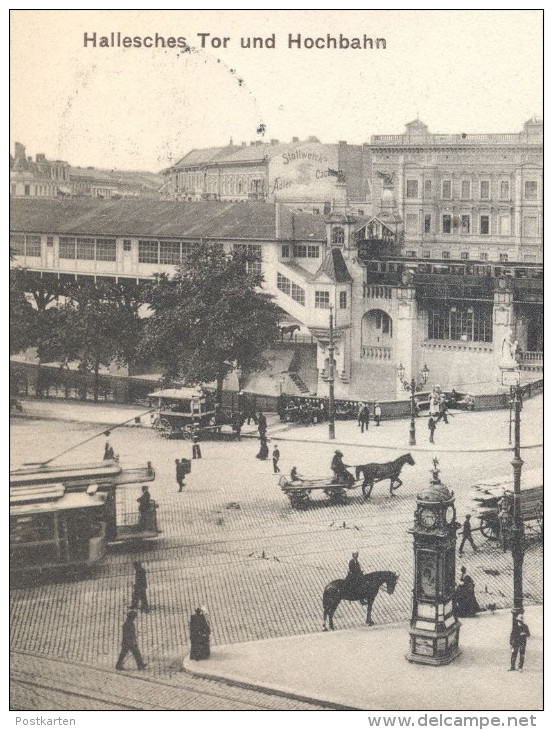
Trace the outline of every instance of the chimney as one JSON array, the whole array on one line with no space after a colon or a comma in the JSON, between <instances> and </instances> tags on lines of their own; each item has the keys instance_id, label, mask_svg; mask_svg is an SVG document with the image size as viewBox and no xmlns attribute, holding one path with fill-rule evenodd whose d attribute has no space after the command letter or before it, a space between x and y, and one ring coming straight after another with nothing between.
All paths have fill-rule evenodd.
<instances>
[{"instance_id":1,"label":"chimney","mask_svg":"<svg viewBox=\"0 0 553 730\"><path fill-rule=\"evenodd\" d=\"M14 148L15 150L14 157L17 158L21 157L25 159L26 155L25 146L18 142L15 142Z\"/></svg>"},{"instance_id":2,"label":"chimney","mask_svg":"<svg viewBox=\"0 0 553 730\"><path fill-rule=\"evenodd\" d=\"M307 140L308 142L313 143L318 143L321 141L315 136L309 136Z\"/></svg>"},{"instance_id":3,"label":"chimney","mask_svg":"<svg viewBox=\"0 0 553 730\"><path fill-rule=\"evenodd\" d=\"M242 141L241 144L242 147L246 147L247 145L248 144L244 141Z\"/></svg>"},{"instance_id":4,"label":"chimney","mask_svg":"<svg viewBox=\"0 0 553 730\"><path fill-rule=\"evenodd\" d=\"M256 144L256 142L254 141L250 141L250 146L255 146Z\"/></svg>"},{"instance_id":5,"label":"chimney","mask_svg":"<svg viewBox=\"0 0 553 730\"><path fill-rule=\"evenodd\" d=\"M346 145L347 147L347 141L341 140L337 143L340 145Z\"/></svg>"},{"instance_id":6,"label":"chimney","mask_svg":"<svg viewBox=\"0 0 553 730\"><path fill-rule=\"evenodd\" d=\"M43 153L37 153L36 156L36 161L37 163L41 163L46 161L45 154Z\"/></svg>"},{"instance_id":7,"label":"chimney","mask_svg":"<svg viewBox=\"0 0 553 730\"><path fill-rule=\"evenodd\" d=\"M292 143L297 143L299 142L299 138L297 137L292 137Z\"/></svg>"},{"instance_id":8,"label":"chimney","mask_svg":"<svg viewBox=\"0 0 553 730\"><path fill-rule=\"evenodd\" d=\"M270 142L270 144L274 146L275 145L279 144L279 140L277 139L271 139Z\"/></svg>"}]
</instances>

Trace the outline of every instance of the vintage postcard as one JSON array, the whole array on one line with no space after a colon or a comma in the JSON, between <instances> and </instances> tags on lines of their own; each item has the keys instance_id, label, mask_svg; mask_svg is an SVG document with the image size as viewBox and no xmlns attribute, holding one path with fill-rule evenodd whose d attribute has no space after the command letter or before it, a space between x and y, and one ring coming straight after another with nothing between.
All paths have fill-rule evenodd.
<instances>
[{"instance_id":1,"label":"vintage postcard","mask_svg":"<svg viewBox=\"0 0 553 730\"><path fill-rule=\"evenodd\" d=\"M72 724L80 711L237 711L246 723L248 711L353 711L370 724L539 726L544 721L543 674L543 14L541 10L11 10L10 263L10 704L18 723Z\"/></svg>"}]
</instances>

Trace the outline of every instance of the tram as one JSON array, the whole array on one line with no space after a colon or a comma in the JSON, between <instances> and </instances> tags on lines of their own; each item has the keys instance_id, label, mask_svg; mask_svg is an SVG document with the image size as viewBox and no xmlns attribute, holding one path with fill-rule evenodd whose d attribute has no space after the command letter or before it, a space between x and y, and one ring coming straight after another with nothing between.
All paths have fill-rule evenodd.
<instances>
[{"instance_id":1,"label":"tram","mask_svg":"<svg viewBox=\"0 0 553 730\"><path fill-rule=\"evenodd\" d=\"M100 463L61 466L43 465L28 465L10 472L10 571L17 572L56 567L89 565L102 559L108 545L130 541L157 539L159 534L156 502L151 500L147 512L139 513L138 500L138 484L155 480L155 471L149 462L146 467L124 468L115 460L106 460Z\"/></svg>"}]
</instances>

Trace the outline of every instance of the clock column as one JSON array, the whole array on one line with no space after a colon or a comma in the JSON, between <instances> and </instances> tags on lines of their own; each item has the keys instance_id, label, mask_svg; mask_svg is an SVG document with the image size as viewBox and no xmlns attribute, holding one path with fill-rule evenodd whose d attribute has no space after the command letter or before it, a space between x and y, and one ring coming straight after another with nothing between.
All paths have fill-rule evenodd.
<instances>
[{"instance_id":1,"label":"clock column","mask_svg":"<svg viewBox=\"0 0 553 730\"><path fill-rule=\"evenodd\" d=\"M459 636L460 624L453 614L453 596L455 588L455 578L456 516L454 502L454 493L441 483L439 476L438 460L434 458L434 465L430 486L417 496L417 505L414 516L414 528L410 530L414 538L415 582L413 590L412 613L410 625L410 649L406 657L411 662L438 665L448 664L459 655Z\"/></svg>"}]
</instances>

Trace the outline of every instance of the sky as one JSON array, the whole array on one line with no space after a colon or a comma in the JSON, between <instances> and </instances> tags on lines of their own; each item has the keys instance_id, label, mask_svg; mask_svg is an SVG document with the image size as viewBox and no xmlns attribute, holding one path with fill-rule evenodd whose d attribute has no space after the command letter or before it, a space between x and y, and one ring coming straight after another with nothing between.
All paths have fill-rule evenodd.
<instances>
[{"instance_id":1,"label":"sky","mask_svg":"<svg viewBox=\"0 0 553 730\"><path fill-rule=\"evenodd\" d=\"M540 10L241 11L17 10L11 12L11 120L10 150L16 140L26 145L28 156L42 151L50 159L64 159L74 165L158 171L178 160L191 149L259 139L287 141L312 135L329 144L341 140L354 144L368 142L372 134L402 134L405 124L418 116L435 133L518 132L529 117L542 115L542 15ZM131 36L184 37L190 49L84 47L84 34L110 37L110 32ZM334 37L386 39L385 50L288 48L288 35L305 38ZM273 39L275 47L242 48L241 38ZM212 48L211 39L227 37L226 47ZM202 49L200 33L209 33Z\"/></svg>"}]
</instances>

